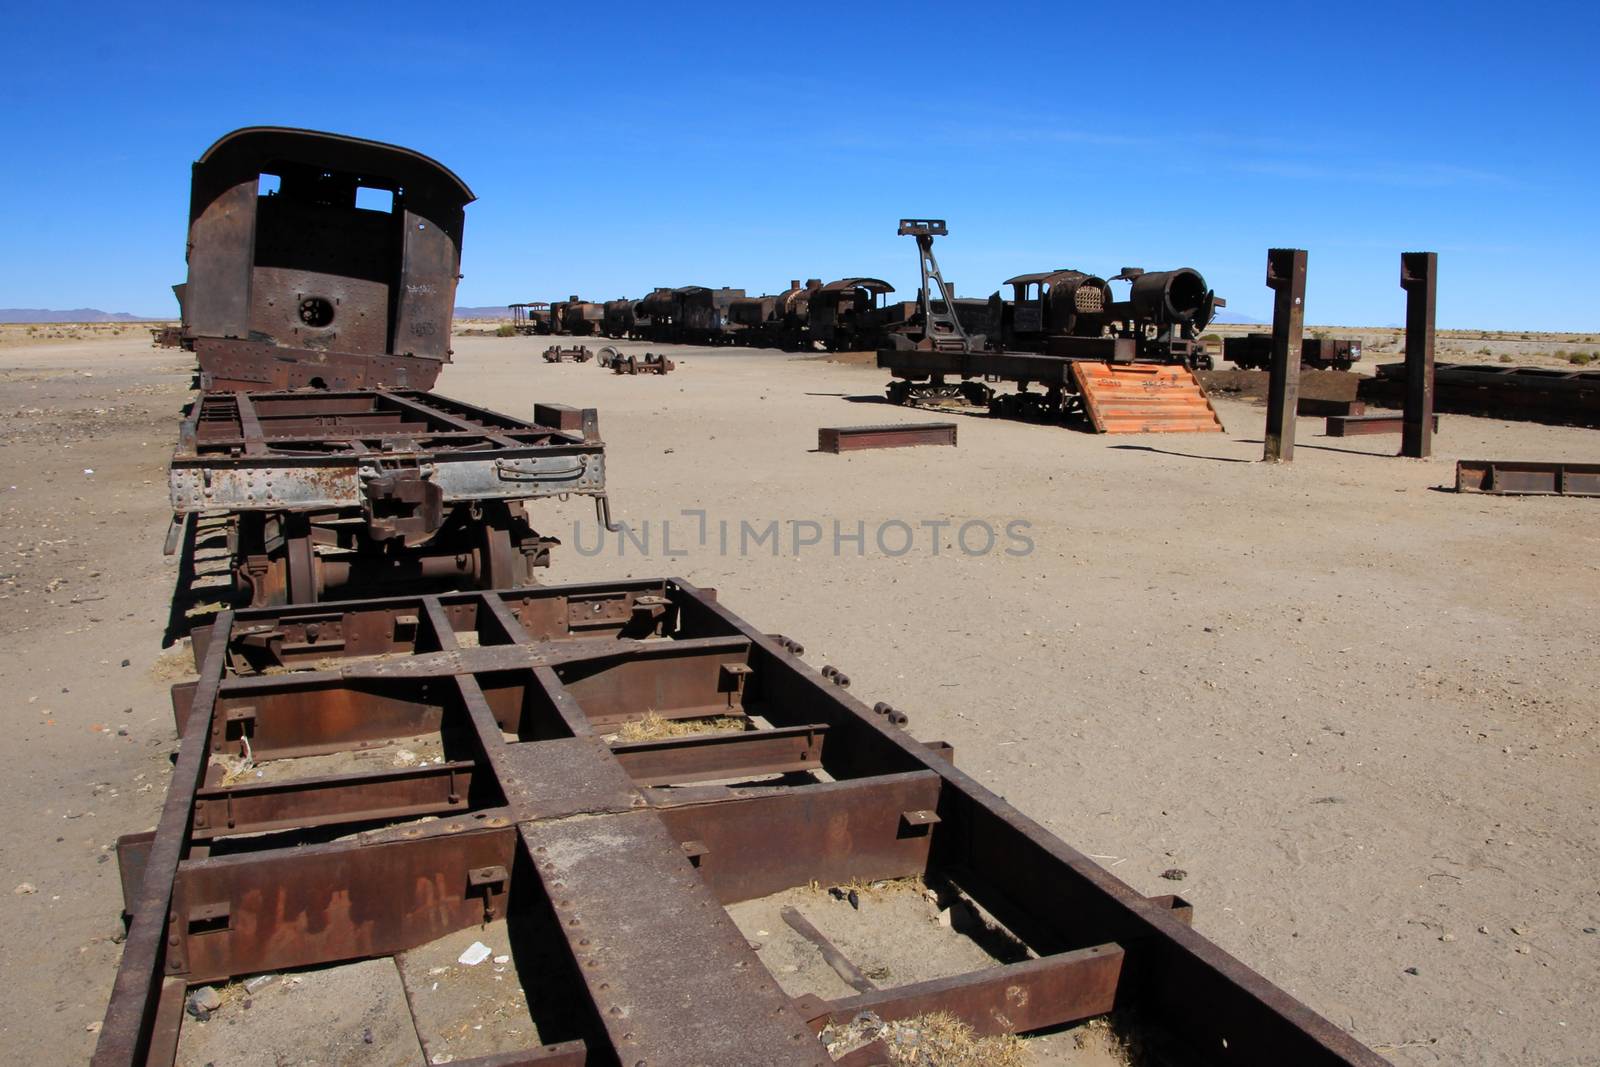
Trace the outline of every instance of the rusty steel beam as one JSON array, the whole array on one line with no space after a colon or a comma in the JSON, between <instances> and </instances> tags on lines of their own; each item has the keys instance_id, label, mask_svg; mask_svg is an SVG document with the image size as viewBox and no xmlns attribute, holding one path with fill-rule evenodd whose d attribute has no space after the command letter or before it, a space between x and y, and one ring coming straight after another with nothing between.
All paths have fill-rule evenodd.
<instances>
[{"instance_id":1,"label":"rusty steel beam","mask_svg":"<svg viewBox=\"0 0 1600 1067\"><path fill-rule=\"evenodd\" d=\"M822 766L823 745L828 728L824 723L735 733L707 734L672 739L613 743L611 752L637 785L648 786L764 776L814 770Z\"/></svg>"},{"instance_id":2,"label":"rusty steel beam","mask_svg":"<svg viewBox=\"0 0 1600 1067\"><path fill-rule=\"evenodd\" d=\"M968 1024L980 1036L1033 1031L1079 1022L1109 1013L1115 1007L1127 953L1117 944L1103 944L980 971L888 989L864 991L858 995L809 1007L832 1022L847 1023L861 1012L872 1012L885 1021L909 1019L937 1012L947 1013Z\"/></svg>"},{"instance_id":3,"label":"rusty steel beam","mask_svg":"<svg viewBox=\"0 0 1600 1067\"><path fill-rule=\"evenodd\" d=\"M859 992L865 993L877 988L832 942L794 907L786 905L780 909L780 915L786 924L815 946L831 969L843 980Z\"/></svg>"},{"instance_id":4,"label":"rusty steel beam","mask_svg":"<svg viewBox=\"0 0 1600 1067\"><path fill-rule=\"evenodd\" d=\"M203 840L340 823L380 821L459 812L467 808L476 764L470 761L455 761L422 767L258 784L247 779L239 784L211 786L196 791L192 839Z\"/></svg>"},{"instance_id":5,"label":"rusty steel beam","mask_svg":"<svg viewBox=\"0 0 1600 1067\"><path fill-rule=\"evenodd\" d=\"M1404 433L1407 425L1403 414L1363 414L1350 416L1334 415L1327 417L1325 432L1328 437L1344 437L1398 433ZM1429 438L1438 430L1438 415L1432 415Z\"/></svg>"},{"instance_id":6,"label":"rusty steel beam","mask_svg":"<svg viewBox=\"0 0 1600 1067\"><path fill-rule=\"evenodd\" d=\"M1513 461L1461 460L1456 463L1456 491L1504 495L1537 495L1600 496L1600 464Z\"/></svg>"},{"instance_id":7,"label":"rusty steel beam","mask_svg":"<svg viewBox=\"0 0 1600 1067\"><path fill-rule=\"evenodd\" d=\"M798 658L794 643L764 634L682 580L655 580L238 611L220 616L206 641L200 680L176 704L185 735L158 831L118 842L132 926L95 1057L97 1067L168 1064L181 1041L183 988L193 983L398 953L490 919L508 919L519 973L536 976L546 992L528 995L545 1044L487 1059L484 1064L600 1062L830 1064L811 1022L868 1006L887 1019L947 1009L983 1032L1031 1032L1128 1006L1183 1045L1229 1049L1231 1063L1380 1064L1376 1056L1193 931L1186 902L1142 896L955 769L945 747L909 738L901 714L870 708ZM1039 958L826 1003L785 995L723 906L802 886L913 877L948 882ZM358 752L415 729L438 734L454 761L443 766L351 775L293 775L294 761L313 752ZM605 726L654 712L736 715L746 730L639 742L607 740ZM268 782L225 785L208 771L214 751L240 753L283 768ZM310 646L322 655L290 657L320 669L260 672L293 649Z\"/></svg>"},{"instance_id":8,"label":"rusty steel beam","mask_svg":"<svg viewBox=\"0 0 1600 1067\"><path fill-rule=\"evenodd\" d=\"M1268 404L1264 440L1264 461L1287 462L1293 459L1304 319L1307 263L1307 252L1302 249L1275 248L1268 251L1266 284L1275 291L1272 337L1272 354L1269 372Z\"/></svg>"},{"instance_id":9,"label":"rusty steel beam","mask_svg":"<svg viewBox=\"0 0 1600 1067\"><path fill-rule=\"evenodd\" d=\"M823 427L818 429L818 451L835 454L848 451L928 445L956 446L957 442L957 426L953 423L919 423L842 427Z\"/></svg>"},{"instance_id":10,"label":"rusty steel beam","mask_svg":"<svg viewBox=\"0 0 1600 1067\"><path fill-rule=\"evenodd\" d=\"M421 833L414 839L342 842L190 860L180 864L174 886L177 943L169 949L194 982L385 955L422 945L446 934L502 917L514 856L514 835L500 818L501 827L462 833Z\"/></svg>"},{"instance_id":11,"label":"rusty steel beam","mask_svg":"<svg viewBox=\"0 0 1600 1067\"><path fill-rule=\"evenodd\" d=\"M1431 252L1402 253L1400 283L1407 295L1406 318L1406 353L1407 381L1400 455L1413 458L1431 457L1433 433L1435 429L1434 394L1435 319L1437 276L1437 253Z\"/></svg>"}]
</instances>

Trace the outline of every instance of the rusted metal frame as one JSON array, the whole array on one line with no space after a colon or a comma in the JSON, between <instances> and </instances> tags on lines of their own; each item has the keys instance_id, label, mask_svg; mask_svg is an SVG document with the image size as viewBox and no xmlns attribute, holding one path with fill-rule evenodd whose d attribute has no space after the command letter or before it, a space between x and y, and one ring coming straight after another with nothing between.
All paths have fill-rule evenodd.
<instances>
[{"instance_id":1,"label":"rusted metal frame","mask_svg":"<svg viewBox=\"0 0 1600 1067\"><path fill-rule=\"evenodd\" d=\"M409 401L404 406L425 415L439 415L449 411L451 419L465 419L467 429L515 430L521 428L520 420L502 413L454 398L446 397L436 393L413 390L386 390L384 394Z\"/></svg>"},{"instance_id":2,"label":"rusted metal frame","mask_svg":"<svg viewBox=\"0 0 1600 1067\"><path fill-rule=\"evenodd\" d=\"M1506 495L1537 495L1600 496L1600 464L1552 462L1461 460L1456 465L1456 491Z\"/></svg>"},{"instance_id":3,"label":"rusted metal frame","mask_svg":"<svg viewBox=\"0 0 1600 1067\"><path fill-rule=\"evenodd\" d=\"M620 1063L801 1064L831 1067L831 1062L793 1002L781 990L693 866L680 841L653 812L643 811L521 823L518 827L583 980L585 992Z\"/></svg>"},{"instance_id":4,"label":"rusted metal frame","mask_svg":"<svg viewBox=\"0 0 1600 1067\"><path fill-rule=\"evenodd\" d=\"M172 908L177 871L187 847L193 798L201 783L208 760L208 739L219 680L223 672L232 612L224 608L212 624L212 637L194 699L195 712L190 713L154 840L144 863L145 871L126 940L93 1061L99 1067L137 1063L149 1050L151 1027L160 994L162 976L169 971L180 974L188 970L186 960L168 945L169 932L177 937L178 915Z\"/></svg>"},{"instance_id":5,"label":"rusted metal frame","mask_svg":"<svg viewBox=\"0 0 1600 1067\"><path fill-rule=\"evenodd\" d=\"M699 841L704 848L697 864L702 877L723 905L756 898L814 882L831 885L920 876L928 869L932 826L908 815L937 809L942 786L938 776L925 770L838 782L817 783L762 792L732 790L725 801L671 803L671 790L647 790L659 816L678 841Z\"/></svg>"},{"instance_id":6,"label":"rusted metal frame","mask_svg":"<svg viewBox=\"0 0 1600 1067\"><path fill-rule=\"evenodd\" d=\"M522 645L533 644L532 640L523 627L521 622L511 611L502 597L495 593L488 593L477 598L481 611L478 619L481 632L485 620L489 621L497 632L497 636L507 644Z\"/></svg>"},{"instance_id":7,"label":"rusted metal frame","mask_svg":"<svg viewBox=\"0 0 1600 1067\"><path fill-rule=\"evenodd\" d=\"M448 358L417 355L337 351L278 345L269 342L199 337L192 343L202 390L278 392L308 387L321 388L329 385L339 389L382 387L431 390Z\"/></svg>"},{"instance_id":8,"label":"rusted metal frame","mask_svg":"<svg viewBox=\"0 0 1600 1067\"><path fill-rule=\"evenodd\" d=\"M515 831L502 818L501 825L463 831L458 825L423 824L406 832L416 835L400 839L343 841L189 860L179 866L174 883L175 906L182 929L179 946L188 950L184 971L190 983L393 954L504 915L516 843Z\"/></svg>"},{"instance_id":9,"label":"rusted metal frame","mask_svg":"<svg viewBox=\"0 0 1600 1067\"><path fill-rule=\"evenodd\" d=\"M612 743L611 752L637 785L658 786L817 770L823 768L824 742L829 728L823 723L734 733L707 734L663 740Z\"/></svg>"},{"instance_id":10,"label":"rusted metal frame","mask_svg":"<svg viewBox=\"0 0 1600 1067\"><path fill-rule=\"evenodd\" d=\"M271 418L261 426L261 438L277 443L327 440L331 433L343 431L352 437L369 436L393 436L399 434L410 436L430 431L425 423L403 422L404 415L395 412L395 418L387 419L374 417L352 418L336 422L320 417L286 417ZM240 444L243 437L228 431L221 423L207 423L202 425L199 439L202 446Z\"/></svg>"},{"instance_id":11,"label":"rusted metal frame","mask_svg":"<svg viewBox=\"0 0 1600 1067\"><path fill-rule=\"evenodd\" d=\"M882 425L841 427L823 427L818 429L818 450L826 454L865 449L902 447L922 445L944 445L955 446L957 442L957 426L953 423L923 423L919 424Z\"/></svg>"},{"instance_id":12,"label":"rusted metal frame","mask_svg":"<svg viewBox=\"0 0 1600 1067\"><path fill-rule=\"evenodd\" d=\"M270 676L233 683L213 701L220 716L211 733L211 751L225 751L247 733L255 759L285 759L343 751L444 730L453 706L443 697L454 692L446 677L413 681L389 680L370 689L351 684L356 681L327 671L311 676Z\"/></svg>"},{"instance_id":13,"label":"rusted metal frame","mask_svg":"<svg viewBox=\"0 0 1600 1067\"><path fill-rule=\"evenodd\" d=\"M1008 894L1028 900L1028 893L1045 893L1046 900L1031 899L1031 910L1047 916L1035 926L1058 922L1083 927L1083 935L1101 934L1095 945L1109 939L1099 921L1090 925L1082 910L1094 911L1096 919L1117 918L1121 910L1129 936L1127 946L1134 959L1162 960L1174 950L1168 943L1170 932L1160 928L1162 921L1182 927L1170 903L1147 901L1078 854L1054 841L1057 851L1086 865L1086 872L1061 871L1062 855L1040 866L1036 858L1041 842L1028 839L1031 831L1047 846L1052 842L1043 832L948 766L926 746L916 745L868 715L866 709L837 689L830 688L812 674L790 676L786 669L799 664L780 643L757 633L717 605L712 597L681 582L668 585L676 598L684 599L679 614L683 632L698 633L728 628L751 639L750 660L757 665L758 688L769 689L760 698L771 705L783 698L792 706L802 701L805 689L810 689L810 704L826 708L825 714L860 720L851 732L857 737L881 742L865 746L872 751L871 764L915 765L903 755L910 752L921 758L924 771L760 793L749 797L731 798L720 804L693 803L657 812L655 817L665 821L678 820L677 832L664 839L663 848L674 857L668 869L680 870L692 855L674 847L673 838L698 842L698 849L691 854L702 863L702 887L718 877L719 859L741 858L736 842L765 828L768 833L743 852L757 855L757 870L744 880L782 885L783 880L802 876L804 872L785 868L785 860L762 854L773 852L773 840L798 844L803 852L849 863L850 840L868 840L868 852L888 858L880 861L891 868L903 862L910 873L921 873L933 858L971 861L975 841L997 850L992 873ZM572 894L565 903L558 899L553 903L574 951L586 965L584 973L597 1006L616 1007L621 1013L637 1007L648 1025L611 1037L625 1041L619 1048L628 1051L628 1034L640 1039L640 1050L668 1047L695 1048L697 1052L722 1038L711 1032L702 1032L704 1019L683 1019L670 1012L662 1013L663 1001L631 977L637 966L649 961L651 976L672 975L678 959L643 960L657 945L632 948L632 942L615 937L607 922L592 923L593 915L584 915L602 905L630 919L655 913L636 899L638 890L598 881L600 897L577 891L567 880L543 878L554 896L564 889ZM590 777L589 771L610 766L621 776L618 760L594 746L596 739L570 738L565 741L505 745L499 726L480 694L479 707L468 707L488 753L504 755L511 769L507 781L521 772L511 753L531 755L543 752L558 757L544 768L551 771L576 760L579 777ZM640 841L660 835L645 822L617 822L638 816L602 814L591 820L565 820L556 813L540 832L574 836L586 842L597 832L610 851L616 843L609 834L629 828ZM904 795L885 797L884 789L930 788L941 822L936 834L931 832L934 820L928 808L901 811L900 823L890 834L880 824L883 807L903 808ZM422 616L430 621L426 635L419 627L418 644L455 645L453 627L470 612L459 611L455 622L437 599L425 601ZM1295 1062L1319 1062L1318 1057L1304 1057L1306 1033L1289 1025L1263 1048ZM1064 896L1059 892L1096 873L1112 890L1101 895L1112 898L1096 905L1095 894L1077 890ZM1191 966L1190 985L1199 982L1202 996L1226 999L1227 989L1208 989L1218 984L1217 976ZM612 812L635 802L626 788L598 798L599 806L581 810ZM770 1045L762 1061L793 1058L794 1052L816 1063L802 1045ZM726 964L740 974L736 964L746 956L742 937L728 941ZM686 985L700 979L687 973L670 990L680 1016ZM1060 928L1044 940L1068 949L1087 947L1070 943L1074 936ZM550 668L539 668L547 673L541 682L554 698L565 688ZM744 989L727 991L742 1003L764 997L763 991ZM845 826L845 843L828 839L818 826ZM397 840L396 834L418 832L413 830L392 830L367 838L370 842ZM611 868L596 869L590 879L617 879L613 856ZM699 977L724 974L722 967L701 963ZM694 1040L663 1043L673 1032L694 1034ZM994 818L1008 815L1014 818L998 827L985 823L985 813ZM738 877L725 874L720 894L730 893ZM860 867L872 857L857 857L854 876L875 874ZM709 935L702 924L695 924L697 949ZM1208 1016L1190 1026L1204 1035L1211 1024ZM606 994L619 972L627 976L621 988ZM475 679L468 677L462 687L464 697L478 687ZM664 902L658 884L650 899L656 908ZM778 694L772 686L793 686L799 693ZM907 847L908 840L913 851L910 859L893 849ZM1258 1004L1256 1010L1270 1015L1278 1009ZM449 821L452 828L471 825L459 818ZM1004 838L1013 848L995 846L994 839ZM1138 902L1116 899L1118 889ZM607 966L618 966L627 961L623 971L606 971ZM780 1037L775 1031L751 1044ZM1265 990L1283 996L1254 975ZM1199 945L1221 955L1215 948L1202 940ZM1231 1021L1240 1012L1233 1004L1233 1015L1222 1014ZM1273 1062L1263 1056L1244 1062ZM592 943L597 929L601 931L599 945ZM981 897L984 907L991 907L988 895ZM446 832L427 828L430 837ZM497 777L505 773L500 765L495 765ZM513 809L529 813L513 800ZM613 981L594 984L604 975ZM792 1055L776 1055L780 1047ZM669 945L680 938L665 937ZM746 885L747 892L761 885ZM896 757L885 761L885 752ZM980 972L975 981L991 972ZM454 603L466 606L458 596ZM1003 809L998 816L990 809ZM595 855L588 845L586 855ZM611 1025L604 1013L600 1019ZM681 903L692 904L692 896Z\"/></svg>"},{"instance_id":14,"label":"rusted metal frame","mask_svg":"<svg viewBox=\"0 0 1600 1067\"><path fill-rule=\"evenodd\" d=\"M1018 352L956 352L919 350L881 350L877 357L877 365L901 377L923 378L933 375L957 376L963 379L991 377L1046 386L1071 384L1070 365L1077 357Z\"/></svg>"},{"instance_id":15,"label":"rusted metal frame","mask_svg":"<svg viewBox=\"0 0 1600 1067\"><path fill-rule=\"evenodd\" d=\"M444 422L459 431L479 434L506 448L523 447L520 443L487 424L479 425L451 413L435 405L423 403L401 394L380 389L376 394L387 401L412 413Z\"/></svg>"},{"instance_id":16,"label":"rusted metal frame","mask_svg":"<svg viewBox=\"0 0 1600 1067\"><path fill-rule=\"evenodd\" d=\"M476 763L458 760L421 767L263 783L245 782L233 785L201 788L196 794L191 835L194 840L214 840L224 837L346 823L356 823L458 812L467 809Z\"/></svg>"},{"instance_id":17,"label":"rusted metal frame","mask_svg":"<svg viewBox=\"0 0 1600 1067\"><path fill-rule=\"evenodd\" d=\"M534 1049L486 1055L465 1060L454 1061L456 1067L585 1067L590 1061L587 1046L582 1040L575 1040Z\"/></svg>"},{"instance_id":18,"label":"rusted metal frame","mask_svg":"<svg viewBox=\"0 0 1600 1067\"><path fill-rule=\"evenodd\" d=\"M422 597L394 596L380 600L334 600L305 605L275 606L241 609L236 614L236 631L267 635L292 632L303 637L313 622L323 631L323 650L303 641L293 648L320 659L334 652L344 658L413 648L416 622L422 616ZM494 607L516 606L510 613L526 630L533 605L549 605L553 610L545 613L567 625L573 603L589 603L589 598L602 597L616 601L622 610L584 620L598 632L585 636L601 636L601 631L614 633L626 628L633 615L632 606L642 597L665 599L666 581L643 579L613 583L576 583L571 585L488 592L472 591L432 594L447 613L459 610L476 610L486 597ZM405 626L413 632L410 639L395 641L403 617L413 620ZM564 629L561 636L545 634L530 640L568 640ZM248 681L237 677L224 683L224 689Z\"/></svg>"},{"instance_id":19,"label":"rusted metal frame","mask_svg":"<svg viewBox=\"0 0 1600 1067\"><path fill-rule=\"evenodd\" d=\"M486 442L488 435L481 431L442 431L411 423L388 425L358 425L344 424L329 426L322 432L287 433L268 432L264 427L259 439L264 448L258 454L271 455L271 449L300 444L361 445L374 448L381 446L383 442L400 439L415 443L419 447L442 451L448 446L463 445L454 451L468 452L484 450L482 446L476 449L471 447L473 442ZM550 446L552 437L570 441L570 434L537 428L503 436L517 442L517 448ZM200 443L201 449L221 451L244 444L246 439L234 436L224 437L202 437ZM540 440L520 440L536 436ZM201 451L202 456L213 453Z\"/></svg>"},{"instance_id":20,"label":"rusted metal frame","mask_svg":"<svg viewBox=\"0 0 1600 1067\"><path fill-rule=\"evenodd\" d=\"M737 658L748 652L749 644L742 636L697 638L642 643L626 637L584 636L562 640L563 647L552 647L552 643L502 644L412 652L407 658L396 661L367 662L359 659L333 669L241 676L223 681L219 693L230 709L249 703L256 718L265 710L253 704L351 683L425 682L450 678L462 673L483 673L552 668L625 666L631 662L647 662L661 658L687 658L725 655ZM664 717L692 718L732 712L721 702L712 705L656 710ZM600 716L603 720L639 718L647 708L634 712L620 712ZM298 714L297 708L273 709L288 714Z\"/></svg>"},{"instance_id":21,"label":"rusted metal frame","mask_svg":"<svg viewBox=\"0 0 1600 1067\"><path fill-rule=\"evenodd\" d=\"M941 790L939 814L946 821L964 819L966 831L945 825L935 837L934 862L998 874L1022 906L1001 914L1004 902L987 893L976 894L984 905L1040 952L1059 952L1111 941L1149 953L1151 945L1159 951L1160 965L1150 968L1161 980L1141 987L1156 1003L1157 1013L1196 1048L1219 1048L1226 1037L1232 1062L1272 1067L1284 1063L1385 1065L1385 1061L1316 1013L1194 931L1164 902L1145 898L1087 857L1059 840L962 771L905 735L873 721L864 705L842 691L834 699L884 741L901 749L908 762L935 771L950 788ZM749 638L775 662L803 666L781 647L683 579L674 579L669 586L687 599L683 615L714 614ZM1042 923L1064 924L1053 937ZM1029 925L1017 920L1027 914L1037 919Z\"/></svg>"},{"instance_id":22,"label":"rusted metal frame","mask_svg":"<svg viewBox=\"0 0 1600 1067\"><path fill-rule=\"evenodd\" d=\"M1293 457L1303 333L1307 261L1307 252L1302 249L1275 248L1268 251L1266 284L1275 291L1271 357L1263 460L1275 462L1291 462Z\"/></svg>"},{"instance_id":23,"label":"rusted metal frame","mask_svg":"<svg viewBox=\"0 0 1600 1067\"><path fill-rule=\"evenodd\" d=\"M598 655L574 655L552 666L594 727L614 726L652 713L667 719L705 718L721 715L743 715L741 677L748 675L749 642L738 637L712 637L639 644Z\"/></svg>"},{"instance_id":24,"label":"rusted metal frame","mask_svg":"<svg viewBox=\"0 0 1600 1067\"><path fill-rule=\"evenodd\" d=\"M1406 325L1406 350L1407 382L1400 456L1425 459L1431 455L1434 426L1434 374L1437 253L1431 252L1402 253L1400 283L1407 296Z\"/></svg>"},{"instance_id":25,"label":"rusted metal frame","mask_svg":"<svg viewBox=\"0 0 1600 1067\"><path fill-rule=\"evenodd\" d=\"M233 394L241 430L240 438L246 455L259 456L266 452L261 425L254 407L246 392L237 391Z\"/></svg>"},{"instance_id":26,"label":"rusted metal frame","mask_svg":"<svg viewBox=\"0 0 1600 1067\"><path fill-rule=\"evenodd\" d=\"M188 983L183 978L168 976L159 980L160 985L155 1016L151 1026L151 1040L145 1063L151 1067L158 1065L169 1065L175 1062L179 1037L185 1013L184 1008Z\"/></svg>"},{"instance_id":27,"label":"rusted metal frame","mask_svg":"<svg viewBox=\"0 0 1600 1067\"><path fill-rule=\"evenodd\" d=\"M832 970L843 980L860 993L867 993L877 989L874 983L869 979L819 930L796 909L791 906L784 906L780 911L780 915L789 926L814 945Z\"/></svg>"},{"instance_id":28,"label":"rusted metal frame","mask_svg":"<svg viewBox=\"0 0 1600 1067\"><path fill-rule=\"evenodd\" d=\"M937 1012L950 1014L971 1026L978 1036L1028 1032L1075 1023L1110 1013L1116 1006L1125 960L1124 950L1116 944L1103 944L1045 957L996 966L988 969L886 989L866 991L845 999L803 1003L802 1012L812 1017L813 1026L825 1020L845 1025L862 1012L872 1012L885 1021L913 1018Z\"/></svg>"}]
</instances>

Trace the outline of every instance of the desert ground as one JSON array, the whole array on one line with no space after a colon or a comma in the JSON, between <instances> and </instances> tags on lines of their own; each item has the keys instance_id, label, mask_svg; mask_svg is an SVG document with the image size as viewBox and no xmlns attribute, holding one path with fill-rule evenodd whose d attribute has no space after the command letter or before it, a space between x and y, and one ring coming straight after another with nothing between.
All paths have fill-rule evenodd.
<instances>
[{"instance_id":1,"label":"desert ground","mask_svg":"<svg viewBox=\"0 0 1600 1067\"><path fill-rule=\"evenodd\" d=\"M1264 408L1246 399L1217 399L1226 434L1104 437L1053 427L958 415L960 446L831 455L816 452L818 426L927 420L928 415L882 404L883 373L856 361L637 344L678 360L674 375L630 378L537 357L553 339L461 336L439 391L525 417L536 400L599 408L615 515L652 538L648 554L612 539L597 553L593 512L576 500L536 513L541 530L563 538L545 581L671 574L711 587L745 619L803 642L810 662L847 671L855 695L908 710L914 736L952 742L959 765L1143 893L1182 892L1206 936L1398 1064L1593 1064L1600 1048L1600 761L1594 607L1600 597L1600 500L1461 496L1448 491L1457 457L1600 462L1598 432L1443 414L1431 461L1394 459L1397 437L1325 438L1318 419L1302 418L1292 465L1259 464ZM151 347L144 328L105 331L0 329L0 680L10 789L0 847L0 1047L15 1062L82 1063L90 1053L122 948L115 838L155 825L176 745L166 688L186 671L183 649L164 647L176 564L160 553L168 517L164 470L192 371L185 353ZM1556 351L1600 351L1597 337L1441 335L1440 360L1557 364ZM777 521L784 543L740 551L738 529ZM916 533L909 552L878 545L871 532L898 519ZM370 1017L391 975L350 980ZM1002 533L993 551L957 536L976 519ZM851 534L860 520L869 532L862 550L831 544L835 522ZM795 548L792 534L810 520L825 530L822 543ZM1032 546L1024 553L1003 532L1015 521ZM386 1031L375 1015L354 1031Z\"/></svg>"}]
</instances>

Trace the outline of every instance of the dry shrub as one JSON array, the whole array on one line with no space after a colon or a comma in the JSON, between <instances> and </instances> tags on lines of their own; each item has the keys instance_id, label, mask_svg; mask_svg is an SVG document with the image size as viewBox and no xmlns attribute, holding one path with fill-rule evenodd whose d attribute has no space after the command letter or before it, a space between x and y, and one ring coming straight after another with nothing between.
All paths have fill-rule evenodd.
<instances>
[{"instance_id":1,"label":"dry shrub","mask_svg":"<svg viewBox=\"0 0 1600 1067\"><path fill-rule=\"evenodd\" d=\"M936 1012L908 1019L885 1022L872 1012L862 1012L847 1025L827 1027L821 1034L830 1054L841 1053L874 1040L881 1040L888 1051L889 1062L906 1067L1026 1067L1031 1058L1024 1043L1014 1035L978 1037L971 1026L948 1013Z\"/></svg>"},{"instance_id":2,"label":"dry shrub","mask_svg":"<svg viewBox=\"0 0 1600 1067\"><path fill-rule=\"evenodd\" d=\"M652 709L647 712L643 718L625 722L616 735L618 739L625 742L648 741L706 733L744 731L746 723L743 718L736 716L721 716L705 718L673 720L662 717Z\"/></svg>"}]
</instances>

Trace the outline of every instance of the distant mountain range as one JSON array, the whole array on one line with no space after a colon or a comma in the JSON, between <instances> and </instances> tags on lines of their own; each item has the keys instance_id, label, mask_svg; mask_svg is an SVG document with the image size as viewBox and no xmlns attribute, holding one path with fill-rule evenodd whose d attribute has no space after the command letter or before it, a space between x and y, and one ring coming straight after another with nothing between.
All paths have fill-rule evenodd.
<instances>
[{"instance_id":1,"label":"distant mountain range","mask_svg":"<svg viewBox=\"0 0 1600 1067\"><path fill-rule=\"evenodd\" d=\"M497 306L459 307L454 308L454 317L458 319L477 318L509 318L511 313L508 307L504 305Z\"/></svg>"},{"instance_id":2,"label":"distant mountain range","mask_svg":"<svg viewBox=\"0 0 1600 1067\"><path fill-rule=\"evenodd\" d=\"M1232 324L1265 325L1262 321L1239 313L1221 310L1216 315L1213 321L1218 324Z\"/></svg>"},{"instance_id":3,"label":"distant mountain range","mask_svg":"<svg viewBox=\"0 0 1600 1067\"><path fill-rule=\"evenodd\" d=\"M45 323L153 322L170 320L141 316L126 312L107 312L91 308L69 309L65 310L14 308L0 308L0 323L11 324Z\"/></svg>"}]
</instances>

